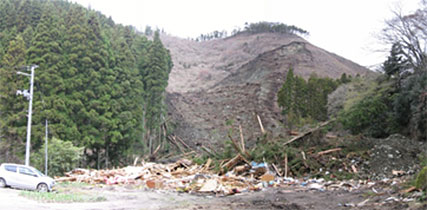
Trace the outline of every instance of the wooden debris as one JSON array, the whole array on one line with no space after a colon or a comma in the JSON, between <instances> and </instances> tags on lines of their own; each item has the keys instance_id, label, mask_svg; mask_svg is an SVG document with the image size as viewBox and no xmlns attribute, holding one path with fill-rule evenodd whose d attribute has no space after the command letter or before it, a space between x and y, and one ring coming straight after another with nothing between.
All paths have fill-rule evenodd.
<instances>
[{"instance_id":1,"label":"wooden debris","mask_svg":"<svg viewBox=\"0 0 427 210\"><path fill-rule=\"evenodd\" d=\"M179 136L176 136L176 138L180 143L186 147L186 148L191 150L191 147L186 144Z\"/></svg>"},{"instance_id":2,"label":"wooden debris","mask_svg":"<svg viewBox=\"0 0 427 210\"><path fill-rule=\"evenodd\" d=\"M154 180L147 180L146 183L147 187L153 189L162 189L163 187L163 182L158 181Z\"/></svg>"},{"instance_id":3,"label":"wooden debris","mask_svg":"<svg viewBox=\"0 0 427 210\"><path fill-rule=\"evenodd\" d=\"M230 170L240 162L243 160L241 155L239 154L237 155L229 161L222 166L226 168L229 170Z\"/></svg>"},{"instance_id":4,"label":"wooden debris","mask_svg":"<svg viewBox=\"0 0 427 210\"><path fill-rule=\"evenodd\" d=\"M209 170L210 165L212 161L212 160L210 157L205 164L203 169L204 171Z\"/></svg>"},{"instance_id":5,"label":"wooden debris","mask_svg":"<svg viewBox=\"0 0 427 210\"><path fill-rule=\"evenodd\" d=\"M229 167L229 173L221 176L209 170L213 160L209 159L204 165L198 165L187 159L181 159L174 163L166 164L162 164L150 162L142 162L142 166L129 166L124 168L107 170L76 169L67 173L65 177L56 177L56 182L63 182L67 181L74 182L83 182L91 184L105 184L109 185L124 184L134 184L143 186L150 189L157 189L174 190L182 192L192 192L215 193L226 195L234 194L238 192L247 191L260 190L256 186L262 182L258 179L252 179L238 174L248 172L251 166L247 164L236 166L236 163L245 163L245 158L239 154L224 164L224 167ZM264 176L262 180L272 180L268 176ZM266 167L259 167L264 170L261 175L265 175Z\"/></svg>"},{"instance_id":6,"label":"wooden debris","mask_svg":"<svg viewBox=\"0 0 427 210\"><path fill-rule=\"evenodd\" d=\"M237 166L234 168L234 172L237 174L243 173L244 172L248 170L249 168L250 170L250 166L244 165L240 165L242 166Z\"/></svg>"},{"instance_id":7,"label":"wooden debris","mask_svg":"<svg viewBox=\"0 0 427 210\"><path fill-rule=\"evenodd\" d=\"M244 151L243 153L242 148L239 147L239 145L235 139L234 140L230 133L229 132L228 136L230 139L234 148L238 153L242 155L242 158L245 158L244 157L250 158L250 153L249 155L248 151ZM245 161L245 162L249 163L249 161L247 161L246 158L244 159Z\"/></svg>"},{"instance_id":8,"label":"wooden debris","mask_svg":"<svg viewBox=\"0 0 427 210\"><path fill-rule=\"evenodd\" d=\"M317 127L306 132L299 135L284 143L283 145L286 145L291 143L297 140L301 139L306 136L311 135L313 132L318 130L323 127L327 125L331 122L335 120L333 119L334 120L330 120L322 123L318 126Z\"/></svg>"},{"instance_id":9,"label":"wooden debris","mask_svg":"<svg viewBox=\"0 0 427 210\"><path fill-rule=\"evenodd\" d=\"M241 149L244 154L246 150L245 149L245 144L243 134L242 127L243 126L239 125L239 129L241 142Z\"/></svg>"},{"instance_id":10,"label":"wooden debris","mask_svg":"<svg viewBox=\"0 0 427 210\"><path fill-rule=\"evenodd\" d=\"M356 165L351 165L351 166L353 173L358 173L358 171L356 167L354 166Z\"/></svg>"},{"instance_id":11,"label":"wooden debris","mask_svg":"<svg viewBox=\"0 0 427 210\"><path fill-rule=\"evenodd\" d=\"M261 119L259 115L257 115L257 117L259 124L262 134L265 134L265 130L262 123Z\"/></svg>"},{"instance_id":12,"label":"wooden debris","mask_svg":"<svg viewBox=\"0 0 427 210\"><path fill-rule=\"evenodd\" d=\"M406 174L406 172L401 170L392 170L392 175L397 176L402 176Z\"/></svg>"},{"instance_id":13,"label":"wooden debris","mask_svg":"<svg viewBox=\"0 0 427 210\"><path fill-rule=\"evenodd\" d=\"M211 179L207 181L199 191L200 192L214 192L218 186L218 184L217 180L213 179Z\"/></svg>"},{"instance_id":14,"label":"wooden debris","mask_svg":"<svg viewBox=\"0 0 427 210\"><path fill-rule=\"evenodd\" d=\"M272 164L273 168L277 174L277 175L281 177L282 175L279 171L279 170L275 164L274 163Z\"/></svg>"},{"instance_id":15,"label":"wooden debris","mask_svg":"<svg viewBox=\"0 0 427 210\"><path fill-rule=\"evenodd\" d=\"M339 151L343 150L341 149L343 148L335 148L331 149L319 152L316 154L319 156L334 152Z\"/></svg>"},{"instance_id":16,"label":"wooden debris","mask_svg":"<svg viewBox=\"0 0 427 210\"><path fill-rule=\"evenodd\" d=\"M303 160L307 160L305 155L304 151L301 151L301 152L303 159Z\"/></svg>"},{"instance_id":17,"label":"wooden debris","mask_svg":"<svg viewBox=\"0 0 427 210\"><path fill-rule=\"evenodd\" d=\"M415 191L418 191L418 189L414 186L411 187L406 189L399 192L403 194L408 193Z\"/></svg>"},{"instance_id":18,"label":"wooden debris","mask_svg":"<svg viewBox=\"0 0 427 210\"><path fill-rule=\"evenodd\" d=\"M138 162L139 157L136 157L134 161L133 166L136 166L137 164L137 160Z\"/></svg>"},{"instance_id":19,"label":"wooden debris","mask_svg":"<svg viewBox=\"0 0 427 210\"><path fill-rule=\"evenodd\" d=\"M273 181L275 178L275 176L271 174L267 173L265 174L260 177L261 182L262 181L267 181L265 182Z\"/></svg>"},{"instance_id":20,"label":"wooden debris","mask_svg":"<svg viewBox=\"0 0 427 210\"><path fill-rule=\"evenodd\" d=\"M299 134L299 132L298 131L290 130L288 133L289 135L294 136L298 136Z\"/></svg>"}]
</instances>

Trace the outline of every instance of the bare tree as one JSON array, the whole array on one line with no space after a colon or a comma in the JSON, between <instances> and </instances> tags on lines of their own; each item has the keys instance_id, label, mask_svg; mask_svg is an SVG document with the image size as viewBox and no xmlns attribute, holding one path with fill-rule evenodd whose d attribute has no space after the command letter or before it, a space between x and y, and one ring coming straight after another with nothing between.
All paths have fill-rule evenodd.
<instances>
[{"instance_id":1,"label":"bare tree","mask_svg":"<svg viewBox=\"0 0 427 210\"><path fill-rule=\"evenodd\" d=\"M426 52L427 46L427 0L421 0L421 7L411 14L407 15L402 14L401 8L399 8L393 12L395 17L393 19L386 21L386 27L383 29L381 39L387 43L393 45L397 44L400 48L400 52L406 59L410 67L415 71L427 71L427 56Z\"/></svg>"}]
</instances>

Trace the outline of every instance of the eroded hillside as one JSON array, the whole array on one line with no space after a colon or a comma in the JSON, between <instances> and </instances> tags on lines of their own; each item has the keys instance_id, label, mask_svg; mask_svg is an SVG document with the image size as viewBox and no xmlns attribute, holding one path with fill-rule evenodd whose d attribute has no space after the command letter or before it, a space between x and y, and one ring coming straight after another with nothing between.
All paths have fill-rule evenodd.
<instances>
[{"instance_id":1,"label":"eroded hillside","mask_svg":"<svg viewBox=\"0 0 427 210\"><path fill-rule=\"evenodd\" d=\"M267 130L278 136L284 131L279 107L277 105L277 92L283 83L287 72L291 66L296 74L308 78L310 74L315 73L319 76L337 78L343 73L350 75L370 73L367 69L350 61L312 45L300 37L292 35L266 33L252 35L244 34L233 37L203 42L196 42L167 36L163 36L162 40L167 48L171 51L174 63L174 67L170 75L167 98L170 117L177 123L175 133L193 146L203 144L220 144L226 139L230 126L226 125L226 121L232 122L236 129L234 135L238 134L236 125L242 126L245 139L252 145L260 134L260 130L257 119L258 114Z\"/></svg>"}]
</instances>

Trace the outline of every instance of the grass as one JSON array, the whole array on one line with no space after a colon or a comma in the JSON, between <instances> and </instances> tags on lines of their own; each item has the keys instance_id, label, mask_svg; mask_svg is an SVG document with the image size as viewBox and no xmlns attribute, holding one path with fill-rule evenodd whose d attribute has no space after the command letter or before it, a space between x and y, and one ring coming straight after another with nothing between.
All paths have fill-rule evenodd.
<instances>
[{"instance_id":1,"label":"grass","mask_svg":"<svg viewBox=\"0 0 427 210\"><path fill-rule=\"evenodd\" d=\"M80 188L84 187L91 186L90 184L83 182L60 182L56 184L55 188L61 189L64 188Z\"/></svg>"},{"instance_id":2,"label":"grass","mask_svg":"<svg viewBox=\"0 0 427 210\"><path fill-rule=\"evenodd\" d=\"M87 192L83 192L77 189L90 185L85 183L70 183L67 182L63 183L59 183L56 187L57 190L53 192L48 192L26 191L22 191L19 195L23 197L38 201L52 203L62 203L85 202L98 202L107 200L105 197L95 194Z\"/></svg>"}]
</instances>

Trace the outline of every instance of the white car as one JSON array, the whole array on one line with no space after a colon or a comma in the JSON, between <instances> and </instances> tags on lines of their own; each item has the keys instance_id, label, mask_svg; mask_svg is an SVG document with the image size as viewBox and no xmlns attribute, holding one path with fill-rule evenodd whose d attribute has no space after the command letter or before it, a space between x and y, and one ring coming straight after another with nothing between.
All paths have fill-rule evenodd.
<instances>
[{"instance_id":1,"label":"white car","mask_svg":"<svg viewBox=\"0 0 427 210\"><path fill-rule=\"evenodd\" d=\"M32 167L23 165L7 163L0 164L0 188L5 188L3 187L9 186L13 188L25 189L30 190L36 190L41 192L45 192L52 191L53 186L55 185L55 181L50 177L46 176L36 169Z\"/></svg>"}]
</instances>

